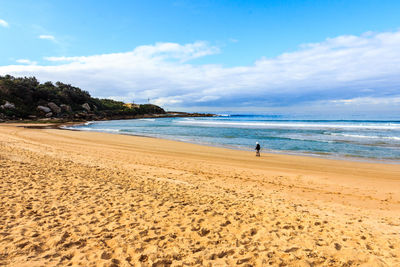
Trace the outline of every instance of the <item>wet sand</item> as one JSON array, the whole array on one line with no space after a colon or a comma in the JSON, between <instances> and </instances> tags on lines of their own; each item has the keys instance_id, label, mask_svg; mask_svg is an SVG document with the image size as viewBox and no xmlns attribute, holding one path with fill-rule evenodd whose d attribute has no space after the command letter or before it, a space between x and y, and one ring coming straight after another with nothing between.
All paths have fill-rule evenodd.
<instances>
[{"instance_id":1,"label":"wet sand","mask_svg":"<svg viewBox=\"0 0 400 267\"><path fill-rule=\"evenodd\" d=\"M28 129L5 124L0 124L0 265L17 266L181 266L191 265L216 266L400 266L400 165L355 162L276 154L264 154L258 159L253 153L184 143L152 138L50 129Z\"/></svg>"}]
</instances>

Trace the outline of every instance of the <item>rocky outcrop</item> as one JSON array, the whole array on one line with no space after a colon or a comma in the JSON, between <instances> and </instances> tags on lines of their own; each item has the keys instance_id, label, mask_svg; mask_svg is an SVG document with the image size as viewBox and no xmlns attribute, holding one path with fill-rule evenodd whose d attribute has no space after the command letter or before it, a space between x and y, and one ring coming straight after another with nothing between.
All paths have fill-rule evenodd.
<instances>
[{"instance_id":1,"label":"rocky outcrop","mask_svg":"<svg viewBox=\"0 0 400 267\"><path fill-rule=\"evenodd\" d=\"M38 107L37 105L37 110L41 111L42 112L47 113L51 112L51 109L48 107L43 106L39 105Z\"/></svg>"},{"instance_id":2,"label":"rocky outcrop","mask_svg":"<svg viewBox=\"0 0 400 267\"><path fill-rule=\"evenodd\" d=\"M51 112L47 113L46 113L45 117L48 118L52 117L53 115L53 113Z\"/></svg>"},{"instance_id":3,"label":"rocky outcrop","mask_svg":"<svg viewBox=\"0 0 400 267\"><path fill-rule=\"evenodd\" d=\"M17 120L22 119L33 120L35 115L38 120L45 118L45 115L52 116L51 119L64 120L78 120L97 119L129 119L143 116L146 114L150 115L167 113L162 108L151 104L146 104L138 105L133 103L127 104L122 102L109 99L101 99L92 97L88 92L74 86L60 82L54 84L50 82L41 83L34 77L14 77L9 75L3 76L0 75L0 112L5 120Z\"/></svg>"},{"instance_id":4,"label":"rocky outcrop","mask_svg":"<svg viewBox=\"0 0 400 267\"><path fill-rule=\"evenodd\" d=\"M6 101L6 103L0 106L0 108L5 109L15 109L15 105L13 103Z\"/></svg>"},{"instance_id":5,"label":"rocky outcrop","mask_svg":"<svg viewBox=\"0 0 400 267\"><path fill-rule=\"evenodd\" d=\"M82 108L83 108L88 112L92 111L91 110L91 109L88 103L84 103L82 106Z\"/></svg>"},{"instance_id":6,"label":"rocky outcrop","mask_svg":"<svg viewBox=\"0 0 400 267\"><path fill-rule=\"evenodd\" d=\"M62 112L60 111L62 111L60 107L53 102L49 102L47 106L50 108L53 113L58 114Z\"/></svg>"},{"instance_id":7,"label":"rocky outcrop","mask_svg":"<svg viewBox=\"0 0 400 267\"><path fill-rule=\"evenodd\" d=\"M63 111L69 113L73 112L72 111L72 109L69 105L61 104L60 107L62 110Z\"/></svg>"}]
</instances>

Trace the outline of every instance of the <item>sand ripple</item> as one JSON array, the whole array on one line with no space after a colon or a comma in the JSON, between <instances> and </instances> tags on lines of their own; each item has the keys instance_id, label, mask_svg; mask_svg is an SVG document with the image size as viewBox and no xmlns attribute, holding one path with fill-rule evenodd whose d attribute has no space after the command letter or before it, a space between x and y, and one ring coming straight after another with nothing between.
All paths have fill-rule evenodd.
<instances>
[{"instance_id":1,"label":"sand ripple","mask_svg":"<svg viewBox=\"0 0 400 267\"><path fill-rule=\"evenodd\" d=\"M196 163L184 161L172 168L162 157L149 159L147 165L142 156L117 162L93 152L98 148L71 151L55 144L38 144L31 140L3 133L1 137L0 164L0 265L19 266L64 266L68 265L89 266L177 266L192 265L215 266L349 266L365 264L365 266L392 266L399 264L400 244L398 232L379 233L363 221L362 215L350 214L337 220L321 211L312 202L284 199L279 191L279 185L270 185L271 180L260 179L255 182L248 176L250 172L239 169L223 171L211 163ZM399 221L395 217L391 222L395 228ZM229 184L234 179L248 182ZM278 184L279 177L272 179Z\"/></svg>"}]
</instances>

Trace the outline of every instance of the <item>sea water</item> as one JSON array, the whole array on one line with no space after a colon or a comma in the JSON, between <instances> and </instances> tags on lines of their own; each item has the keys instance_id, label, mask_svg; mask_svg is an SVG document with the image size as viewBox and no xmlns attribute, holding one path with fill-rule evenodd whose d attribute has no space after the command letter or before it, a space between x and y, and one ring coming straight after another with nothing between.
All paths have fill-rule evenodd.
<instances>
[{"instance_id":1,"label":"sea water","mask_svg":"<svg viewBox=\"0 0 400 267\"><path fill-rule=\"evenodd\" d=\"M284 116L274 115L223 115L214 117L164 118L148 119L118 120L91 122L84 125L68 127L73 129L155 137L194 143L245 150L254 150L255 144L259 142L264 152L279 152L293 154L303 154L327 157L354 158L372 160L382 160L400 163L400 120L325 120L288 118Z\"/></svg>"}]
</instances>

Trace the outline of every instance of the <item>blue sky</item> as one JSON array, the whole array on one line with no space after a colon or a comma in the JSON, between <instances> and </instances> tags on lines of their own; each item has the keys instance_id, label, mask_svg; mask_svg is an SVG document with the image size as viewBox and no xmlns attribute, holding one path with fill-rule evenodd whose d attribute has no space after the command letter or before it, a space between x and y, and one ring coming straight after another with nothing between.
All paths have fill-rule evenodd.
<instances>
[{"instance_id":1,"label":"blue sky","mask_svg":"<svg viewBox=\"0 0 400 267\"><path fill-rule=\"evenodd\" d=\"M156 103L171 109L194 110L256 110L270 112L278 112L303 109L305 113L317 110L345 110L349 113L363 111L397 112L400 98L399 87L399 58L400 1L355 1L150 1L29 1L25 0L11 1L0 0L0 74L35 75L41 80L64 81L81 87L95 96L112 98L127 101L133 99L140 102L150 97Z\"/></svg>"}]
</instances>

